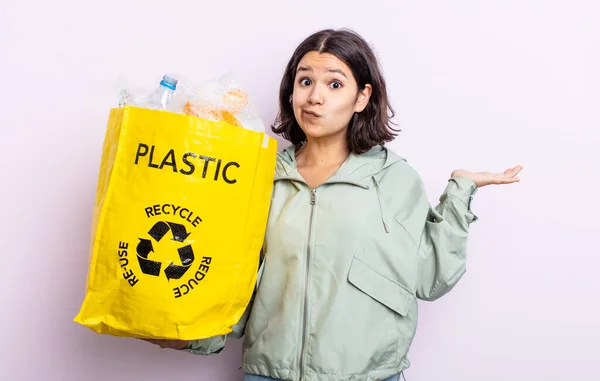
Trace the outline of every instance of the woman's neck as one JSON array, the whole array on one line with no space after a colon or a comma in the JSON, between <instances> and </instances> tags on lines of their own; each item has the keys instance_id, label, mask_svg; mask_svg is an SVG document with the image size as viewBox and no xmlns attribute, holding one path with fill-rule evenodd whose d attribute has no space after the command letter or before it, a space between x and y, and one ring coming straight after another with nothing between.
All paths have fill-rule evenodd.
<instances>
[{"instance_id":1,"label":"woman's neck","mask_svg":"<svg viewBox=\"0 0 600 381\"><path fill-rule=\"evenodd\" d=\"M306 143L296 151L296 159L298 167L321 167L340 166L348 157L350 153L346 139L337 139L333 140L329 139L307 139Z\"/></svg>"}]
</instances>

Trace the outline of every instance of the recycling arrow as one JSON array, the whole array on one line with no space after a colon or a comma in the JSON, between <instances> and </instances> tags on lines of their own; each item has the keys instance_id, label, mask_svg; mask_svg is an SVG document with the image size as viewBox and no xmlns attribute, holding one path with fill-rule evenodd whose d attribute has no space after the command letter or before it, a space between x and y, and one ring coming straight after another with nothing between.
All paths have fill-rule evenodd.
<instances>
[{"instance_id":1,"label":"recycling arrow","mask_svg":"<svg viewBox=\"0 0 600 381\"><path fill-rule=\"evenodd\" d=\"M191 245L188 245L178 249L179 256L181 261L182 265L176 265L172 262L167 268L165 268L164 272L168 280L173 279L180 279L190 267L194 260L194 254Z\"/></svg>"},{"instance_id":2,"label":"recycling arrow","mask_svg":"<svg viewBox=\"0 0 600 381\"><path fill-rule=\"evenodd\" d=\"M181 242L184 242L187 237L192 233L187 232L184 225L179 224L171 222L158 221L150 230L148 234L158 242L159 242L170 229L173 235L173 240Z\"/></svg>"},{"instance_id":3,"label":"recycling arrow","mask_svg":"<svg viewBox=\"0 0 600 381\"><path fill-rule=\"evenodd\" d=\"M149 260L148 256L150 252L154 252L151 240L141 239L137 247L137 255L140 266L142 272L149 275L158 276L160 272L162 264L160 262Z\"/></svg>"},{"instance_id":4,"label":"recycling arrow","mask_svg":"<svg viewBox=\"0 0 600 381\"><path fill-rule=\"evenodd\" d=\"M180 224L169 222L168 223L168 224L170 228L173 235L173 240L180 242L184 242L187 237L191 234L186 231L185 226ZM192 257L193 259L193 255L192 253Z\"/></svg>"},{"instance_id":5,"label":"recycling arrow","mask_svg":"<svg viewBox=\"0 0 600 381\"><path fill-rule=\"evenodd\" d=\"M169 225L165 222L159 221L150 229L149 234L150 236L156 240L156 242L159 242L169 230Z\"/></svg>"},{"instance_id":6,"label":"recycling arrow","mask_svg":"<svg viewBox=\"0 0 600 381\"><path fill-rule=\"evenodd\" d=\"M187 232L185 226L177 223L159 221L152 227L148 233L157 243L171 230L173 236L172 240L179 242L184 242L187 237L192 233ZM140 242L137 247L137 255L140 266L142 272L149 275L159 276L161 271L162 263L148 259L149 253L154 251L151 240L140 238ZM180 279L190 267L194 260L194 254L191 245L187 245L178 249L179 257L182 265L178 265L173 262L163 270L168 280L173 279Z\"/></svg>"}]
</instances>

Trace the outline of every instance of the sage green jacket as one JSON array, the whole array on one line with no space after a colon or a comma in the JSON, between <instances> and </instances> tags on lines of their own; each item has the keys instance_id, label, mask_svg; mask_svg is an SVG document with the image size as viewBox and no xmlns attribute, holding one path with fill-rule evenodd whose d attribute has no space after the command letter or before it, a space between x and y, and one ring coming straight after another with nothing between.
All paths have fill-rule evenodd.
<instances>
[{"instance_id":1,"label":"sage green jacket","mask_svg":"<svg viewBox=\"0 0 600 381\"><path fill-rule=\"evenodd\" d=\"M295 149L292 145L278 154L275 183L263 250L264 256L262 275L250 306L230 336L237 337L244 335L243 368L245 372L284 380L325 381L355 380L362 381L381 380L398 373L409 366L407 354L417 328L417 299L434 300L449 292L465 272L468 227L476 218L469 209L476 185L467 178L451 178L438 206L430 207L422 181L416 171L403 159L386 148L378 146L361 155L352 154L329 180L312 191L296 170ZM187 351L199 354L219 353L224 349L226 336L190 342Z\"/></svg>"}]
</instances>

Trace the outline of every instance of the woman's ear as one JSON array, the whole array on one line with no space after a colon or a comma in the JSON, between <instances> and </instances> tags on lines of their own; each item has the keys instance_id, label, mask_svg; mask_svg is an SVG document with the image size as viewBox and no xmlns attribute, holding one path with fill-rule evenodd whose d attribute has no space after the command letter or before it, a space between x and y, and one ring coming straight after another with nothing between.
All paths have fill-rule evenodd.
<instances>
[{"instance_id":1,"label":"woman's ear","mask_svg":"<svg viewBox=\"0 0 600 381\"><path fill-rule=\"evenodd\" d=\"M363 89L359 91L354 111L358 113L362 112L366 107L367 106L370 99L370 97L372 93L372 87L370 84L366 84L364 88L365 89Z\"/></svg>"}]
</instances>

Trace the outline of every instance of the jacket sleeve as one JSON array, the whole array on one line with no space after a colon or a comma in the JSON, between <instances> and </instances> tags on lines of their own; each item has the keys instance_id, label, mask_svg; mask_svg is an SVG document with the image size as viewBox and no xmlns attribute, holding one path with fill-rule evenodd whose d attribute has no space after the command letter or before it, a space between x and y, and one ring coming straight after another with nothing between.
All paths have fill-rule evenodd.
<instances>
[{"instance_id":1,"label":"jacket sleeve","mask_svg":"<svg viewBox=\"0 0 600 381\"><path fill-rule=\"evenodd\" d=\"M475 183L467 178L451 178L440 199L440 203L434 208L429 207L428 213L418 246L419 264L418 270L417 295L419 299L430 301L436 300L451 290L466 272L466 250L469 226L478 219L471 211L470 206L473 196L477 190Z\"/></svg>"},{"instance_id":2,"label":"jacket sleeve","mask_svg":"<svg viewBox=\"0 0 600 381\"><path fill-rule=\"evenodd\" d=\"M243 337L245 329L253 304L256 292L256 288L245 311L239 321L232 328L232 332L226 335L222 335L199 340L193 340L188 343L187 347L182 350L193 354L202 355L206 355L219 354L223 352L225 348L226 339L229 337L237 339Z\"/></svg>"},{"instance_id":3,"label":"jacket sleeve","mask_svg":"<svg viewBox=\"0 0 600 381\"><path fill-rule=\"evenodd\" d=\"M232 332L226 335L221 335L199 340L193 340L188 343L187 347L181 350L194 354L201 355L208 355L219 354L223 352L225 348L225 344L228 337L239 339L243 337L245 330L246 324L249 318L253 306L257 288L260 283L265 263L263 254L261 250L261 261L257 277L256 286L249 302L241 318L232 328Z\"/></svg>"}]
</instances>

